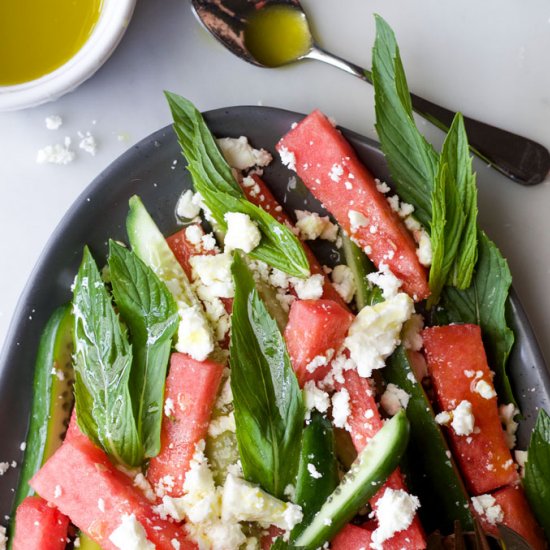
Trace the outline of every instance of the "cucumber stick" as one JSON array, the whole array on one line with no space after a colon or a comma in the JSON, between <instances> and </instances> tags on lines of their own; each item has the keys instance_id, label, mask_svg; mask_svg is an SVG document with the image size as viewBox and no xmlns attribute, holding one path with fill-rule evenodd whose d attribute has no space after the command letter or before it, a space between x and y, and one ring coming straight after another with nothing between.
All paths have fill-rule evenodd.
<instances>
[{"instance_id":1,"label":"cucumber stick","mask_svg":"<svg viewBox=\"0 0 550 550\"><path fill-rule=\"evenodd\" d=\"M334 433L331 423L319 413L314 413L310 422L303 431L298 472L295 491L295 503L301 506L304 520L291 531L291 540L295 540L310 523L323 504L336 488L339 482L337 463L335 451L335 440Z\"/></svg>"},{"instance_id":2,"label":"cucumber stick","mask_svg":"<svg viewBox=\"0 0 550 550\"><path fill-rule=\"evenodd\" d=\"M72 333L72 320L70 304L56 309L46 325L40 340L35 367L33 387L33 398L24 458L14 503L14 511L25 498L34 493L28 483L33 476L62 443L62 438L66 430L73 402L72 384L74 379L72 363L73 340Z\"/></svg>"},{"instance_id":3,"label":"cucumber stick","mask_svg":"<svg viewBox=\"0 0 550 550\"><path fill-rule=\"evenodd\" d=\"M437 529L450 534L454 529L454 522L458 521L465 531L473 530L473 520L470 512L468 495L444 437L439 426L435 421L434 412L421 384L416 379L413 368L414 352L407 352L401 345L392 355L383 371L384 380L398 386L410 395L407 411L407 415L410 423L410 440L406 455L406 462L409 466L407 479L411 490L418 495L422 503L422 507L419 512L424 526L428 532Z\"/></svg>"},{"instance_id":4,"label":"cucumber stick","mask_svg":"<svg viewBox=\"0 0 550 550\"><path fill-rule=\"evenodd\" d=\"M398 465L407 445L409 433L409 425L405 412L401 411L385 424L382 428L370 441L357 458L338 486L328 498L311 522L294 542L294 546L310 550L322 547L328 541L332 538L355 516L359 509L367 503Z\"/></svg>"}]
</instances>

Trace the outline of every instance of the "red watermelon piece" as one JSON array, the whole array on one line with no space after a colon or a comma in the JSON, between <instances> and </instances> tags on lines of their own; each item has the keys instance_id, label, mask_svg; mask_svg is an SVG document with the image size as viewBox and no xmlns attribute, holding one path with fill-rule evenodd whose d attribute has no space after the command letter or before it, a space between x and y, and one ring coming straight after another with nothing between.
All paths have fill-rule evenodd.
<instances>
[{"instance_id":1,"label":"red watermelon piece","mask_svg":"<svg viewBox=\"0 0 550 550\"><path fill-rule=\"evenodd\" d=\"M476 428L470 436L457 435L452 428L447 429L453 453L462 472L467 486L472 495L478 495L490 492L498 488L518 481L518 476L505 437L499 417L496 396L487 399L473 390L478 380L483 380L494 390L491 374L483 345L480 327L472 324L430 327L423 331L424 350L438 403L442 411L451 411L464 400L471 402Z\"/></svg>"},{"instance_id":2,"label":"red watermelon piece","mask_svg":"<svg viewBox=\"0 0 550 550\"><path fill-rule=\"evenodd\" d=\"M383 426L383 421L380 415L369 380L359 376L355 370L348 370L343 373L344 383L338 386L338 389L344 388L348 391L350 398L350 413L348 417L349 430L356 449L359 453L366 446L368 442ZM402 548L413 550L420 550L426 548L426 541L423 529L417 514L411 525L406 529L398 532L392 537L383 543L384 550L398 550ZM374 497L370 501L372 508L376 510L378 501L388 488L408 491L401 472L398 467L390 476Z\"/></svg>"},{"instance_id":3,"label":"red watermelon piece","mask_svg":"<svg viewBox=\"0 0 550 550\"><path fill-rule=\"evenodd\" d=\"M339 132L320 111L316 110L310 114L280 140L276 148L282 156L294 155L296 172L316 198L330 211L340 225L363 249L378 268L384 262L396 277L403 281L403 290L417 301L427 298L430 294L426 269L420 263L416 253L416 245L413 238L401 220L389 205L384 195L378 191L373 177L360 161L351 146ZM352 211L360 214L359 222L351 224L350 215Z\"/></svg>"},{"instance_id":4,"label":"red watermelon piece","mask_svg":"<svg viewBox=\"0 0 550 550\"><path fill-rule=\"evenodd\" d=\"M15 531L13 537L12 550L64 550L68 541L67 535L69 524L69 518L54 507L48 505L47 501L37 496L32 496L24 499L16 510Z\"/></svg>"},{"instance_id":5,"label":"red watermelon piece","mask_svg":"<svg viewBox=\"0 0 550 550\"><path fill-rule=\"evenodd\" d=\"M153 488L165 487L165 494L174 497L183 496L183 482L197 443L206 437L212 409L216 398L224 367L210 360L199 362L182 353L172 353L165 390L165 402L171 400L172 405L170 416L164 416L161 433L161 452L150 460L147 477Z\"/></svg>"},{"instance_id":6,"label":"red watermelon piece","mask_svg":"<svg viewBox=\"0 0 550 550\"><path fill-rule=\"evenodd\" d=\"M534 550L542 550L547 548L544 535L541 528L538 524L532 513L524 492L520 485L506 487L496 491L491 495L496 499L496 504L500 506L503 514L503 524L519 534L532 546ZM479 518L485 531L497 537L499 536L498 530L497 526L489 523L484 515Z\"/></svg>"},{"instance_id":7,"label":"red watermelon piece","mask_svg":"<svg viewBox=\"0 0 550 550\"><path fill-rule=\"evenodd\" d=\"M34 476L30 483L34 490L68 517L76 526L99 544L105 550L119 550L109 539L110 535L120 526L123 516L133 514L143 527L149 540L160 550L174 550L173 540L179 541L181 550L188 550L196 548L194 544L186 539L184 532L180 527L162 519L152 511L152 506L142 493L133 487L131 479L112 465L104 451L92 445L86 440L75 438L63 444Z\"/></svg>"},{"instance_id":8,"label":"red watermelon piece","mask_svg":"<svg viewBox=\"0 0 550 550\"><path fill-rule=\"evenodd\" d=\"M361 526L361 527L351 524L347 524L336 536L331 542L330 546L331 550L369 550L372 537L372 530Z\"/></svg>"},{"instance_id":9,"label":"red watermelon piece","mask_svg":"<svg viewBox=\"0 0 550 550\"><path fill-rule=\"evenodd\" d=\"M322 380L328 373L330 369L330 360L326 365L317 367L313 372L308 371L307 366L318 356L327 355L328 350L333 350L333 353L337 352L342 345L354 317L349 311L334 301L322 299L318 300L297 300L292 303L290 310L288 323L285 329L284 336L293 367L301 387L309 380Z\"/></svg>"},{"instance_id":10,"label":"red watermelon piece","mask_svg":"<svg viewBox=\"0 0 550 550\"><path fill-rule=\"evenodd\" d=\"M168 244L189 279L191 279L192 273L192 269L190 263L191 256L198 255L206 255L213 254L216 252L212 251L204 250L201 245L194 244L188 240L186 233L186 229L192 225L196 227L203 236L204 232L201 225L197 223L198 224L192 224L186 227L166 238Z\"/></svg>"}]
</instances>

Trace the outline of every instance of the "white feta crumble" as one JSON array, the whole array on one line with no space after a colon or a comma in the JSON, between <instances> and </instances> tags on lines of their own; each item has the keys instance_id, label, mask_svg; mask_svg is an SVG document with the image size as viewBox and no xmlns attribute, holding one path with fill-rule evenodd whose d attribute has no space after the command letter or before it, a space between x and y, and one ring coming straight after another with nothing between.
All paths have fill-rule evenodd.
<instances>
[{"instance_id":1,"label":"white feta crumble","mask_svg":"<svg viewBox=\"0 0 550 550\"><path fill-rule=\"evenodd\" d=\"M348 422L348 418L351 413L350 404L350 397L346 388L341 389L332 395L332 409L333 423L335 427L344 428L349 428Z\"/></svg>"},{"instance_id":2,"label":"white feta crumble","mask_svg":"<svg viewBox=\"0 0 550 550\"><path fill-rule=\"evenodd\" d=\"M63 144L59 144L49 145L41 149L37 152L36 161L39 164L44 164L46 163L60 165L66 165L72 162L75 157L74 151L70 149L70 139Z\"/></svg>"},{"instance_id":3,"label":"white feta crumble","mask_svg":"<svg viewBox=\"0 0 550 550\"><path fill-rule=\"evenodd\" d=\"M142 524L136 518L135 514L124 514L121 519L121 524L110 534L109 539L114 545L121 550L155 550L155 545L147 540L146 532Z\"/></svg>"},{"instance_id":4,"label":"white feta crumble","mask_svg":"<svg viewBox=\"0 0 550 550\"><path fill-rule=\"evenodd\" d=\"M196 224L192 224L185 228L185 237L188 242L196 247L200 245L202 241L202 237L205 235L200 225Z\"/></svg>"},{"instance_id":5,"label":"white feta crumble","mask_svg":"<svg viewBox=\"0 0 550 550\"><path fill-rule=\"evenodd\" d=\"M234 286L231 271L232 258L230 254L226 253L224 254L202 255L195 255L190 258L190 264L193 270L193 274L200 279L201 283L206 287L210 296L222 298L232 298L234 295ZM204 297L206 297L205 293L203 292Z\"/></svg>"},{"instance_id":6,"label":"white feta crumble","mask_svg":"<svg viewBox=\"0 0 550 550\"><path fill-rule=\"evenodd\" d=\"M385 411L391 416L393 416L403 409L407 408L411 396L401 388L392 383L389 383L381 397L381 404Z\"/></svg>"},{"instance_id":7,"label":"white feta crumble","mask_svg":"<svg viewBox=\"0 0 550 550\"><path fill-rule=\"evenodd\" d=\"M237 249L243 250L246 253L248 253L258 246L261 240L261 233L256 223L246 214L235 212L227 212L224 217L227 224L227 230L224 241L226 251Z\"/></svg>"},{"instance_id":8,"label":"white feta crumble","mask_svg":"<svg viewBox=\"0 0 550 550\"><path fill-rule=\"evenodd\" d=\"M169 397L168 396L165 400L164 407L164 412L165 416L169 417L173 416L174 412L175 412L174 401Z\"/></svg>"},{"instance_id":9,"label":"white feta crumble","mask_svg":"<svg viewBox=\"0 0 550 550\"><path fill-rule=\"evenodd\" d=\"M472 404L466 400L462 400L459 404L452 412L452 418L451 425L456 434L467 436L474 432L475 418L472 412Z\"/></svg>"},{"instance_id":10,"label":"white feta crumble","mask_svg":"<svg viewBox=\"0 0 550 550\"><path fill-rule=\"evenodd\" d=\"M25 451L26 449L27 444L26 442L22 442L20 445L20 449L21 451Z\"/></svg>"},{"instance_id":11,"label":"white feta crumble","mask_svg":"<svg viewBox=\"0 0 550 550\"><path fill-rule=\"evenodd\" d=\"M321 354L313 358L306 366L306 371L312 373L320 367L327 365L334 355L334 349L329 349L323 354Z\"/></svg>"},{"instance_id":12,"label":"white feta crumble","mask_svg":"<svg viewBox=\"0 0 550 550\"><path fill-rule=\"evenodd\" d=\"M519 424L514 419L519 413L519 411L512 402L508 404L499 406L499 417L504 428L507 444L510 449L514 448L516 444L516 434Z\"/></svg>"},{"instance_id":13,"label":"white feta crumble","mask_svg":"<svg viewBox=\"0 0 550 550\"><path fill-rule=\"evenodd\" d=\"M350 351L350 356L357 366L357 371L360 376L367 378L371 376L373 370L383 368L385 364L385 359L393 352L400 342L400 332L405 321L409 319L414 310L413 300L406 294L400 293L394 297L373 306L366 306L358 314L352 324L343 345Z\"/></svg>"},{"instance_id":14,"label":"white feta crumble","mask_svg":"<svg viewBox=\"0 0 550 550\"><path fill-rule=\"evenodd\" d=\"M333 164L329 173L330 174L328 174L331 180L337 183L339 182L344 172L343 167L339 164Z\"/></svg>"},{"instance_id":15,"label":"white feta crumble","mask_svg":"<svg viewBox=\"0 0 550 550\"><path fill-rule=\"evenodd\" d=\"M360 228L368 225L369 221L363 214L355 210L351 209L348 212L348 217L349 219L351 232L356 232Z\"/></svg>"},{"instance_id":16,"label":"white feta crumble","mask_svg":"<svg viewBox=\"0 0 550 550\"><path fill-rule=\"evenodd\" d=\"M396 490L387 488L381 498L377 501L375 514L378 522L377 528L373 531L372 536L371 548L378 550L382 550L384 542L392 537L396 533L405 530L412 524L417 510L420 506L419 499L415 496L411 495L402 489Z\"/></svg>"},{"instance_id":17,"label":"white feta crumble","mask_svg":"<svg viewBox=\"0 0 550 550\"><path fill-rule=\"evenodd\" d=\"M290 280L299 299L303 300L310 299L318 299L322 297L323 293L324 276L321 274L316 274L304 279L292 277Z\"/></svg>"},{"instance_id":18,"label":"white feta crumble","mask_svg":"<svg viewBox=\"0 0 550 550\"><path fill-rule=\"evenodd\" d=\"M415 351L420 351L423 345L421 333L424 326L424 320L421 314L413 314L409 320L405 322L401 337L402 343L405 349L409 349Z\"/></svg>"},{"instance_id":19,"label":"white feta crumble","mask_svg":"<svg viewBox=\"0 0 550 550\"><path fill-rule=\"evenodd\" d=\"M491 525L495 525L504 521L504 514L502 509L493 496L489 494L485 494L470 498L474 509L481 517L485 517L486 521Z\"/></svg>"},{"instance_id":20,"label":"white feta crumble","mask_svg":"<svg viewBox=\"0 0 550 550\"><path fill-rule=\"evenodd\" d=\"M315 409L322 413L326 413L328 411L330 404L330 397L328 393L317 387L313 380L309 380L305 384L303 389L304 403L306 410L306 419L311 418L311 411Z\"/></svg>"},{"instance_id":21,"label":"white feta crumble","mask_svg":"<svg viewBox=\"0 0 550 550\"><path fill-rule=\"evenodd\" d=\"M391 189L387 184L386 182L383 182L378 179L375 179L376 188L380 193L385 194L390 193Z\"/></svg>"},{"instance_id":22,"label":"white feta crumble","mask_svg":"<svg viewBox=\"0 0 550 550\"><path fill-rule=\"evenodd\" d=\"M7 546L8 540L6 533L6 528L2 526L0 526L0 550L5 550Z\"/></svg>"},{"instance_id":23,"label":"white feta crumble","mask_svg":"<svg viewBox=\"0 0 550 550\"><path fill-rule=\"evenodd\" d=\"M337 239L338 233L338 226L332 223L328 216L321 216L317 213L303 210L295 210L295 214L297 219L296 228L298 229L300 238L304 240L315 240L319 238L333 242Z\"/></svg>"},{"instance_id":24,"label":"white feta crumble","mask_svg":"<svg viewBox=\"0 0 550 550\"><path fill-rule=\"evenodd\" d=\"M147 479L143 474L144 473L139 472L133 480L133 485L139 489L150 502L153 502L157 499L151 485Z\"/></svg>"},{"instance_id":25,"label":"white feta crumble","mask_svg":"<svg viewBox=\"0 0 550 550\"><path fill-rule=\"evenodd\" d=\"M8 470L10 466L8 462L0 462L0 476L3 476Z\"/></svg>"},{"instance_id":26,"label":"white feta crumble","mask_svg":"<svg viewBox=\"0 0 550 550\"><path fill-rule=\"evenodd\" d=\"M403 282L392 273L387 264L381 262L379 266L379 271L367 275L367 280L376 285L382 290L382 294L385 300L395 297L403 283Z\"/></svg>"},{"instance_id":27,"label":"white feta crumble","mask_svg":"<svg viewBox=\"0 0 550 550\"><path fill-rule=\"evenodd\" d=\"M514 456L519 468L520 477L524 478L525 476L525 467L528 460L528 452L523 450L517 450L515 451L514 452Z\"/></svg>"},{"instance_id":28,"label":"white feta crumble","mask_svg":"<svg viewBox=\"0 0 550 550\"><path fill-rule=\"evenodd\" d=\"M292 171L296 171L296 161L295 154L287 149L285 146L282 146L279 151L280 156L282 164Z\"/></svg>"},{"instance_id":29,"label":"white feta crumble","mask_svg":"<svg viewBox=\"0 0 550 550\"><path fill-rule=\"evenodd\" d=\"M323 475L318 471L313 463L308 463L307 465L307 469L310 476L314 479L320 479Z\"/></svg>"},{"instance_id":30,"label":"white feta crumble","mask_svg":"<svg viewBox=\"0 0 550 550\"><path fill-rule=\"evenodd\" d=\"M55 130L59 129L62 125L63 124L63 120L61 116L57 115L50 115L45 118L45 124L47 129L50 130Z\"/></svg>"},{"instance_id":31,"label":"white feta crumble","mask_svg":"<svg viewBox=\"0 0 550 550\"><path fill-rule=\"evenodd\" d=\"M178 328L178 335L177 342L175 346L177 351L188 354L194 359L198 361L204 361L213 350L214 346L213 335L206 319L199 307L200 306L190 306L179 309L180 321Z\"/></svg>"},{"instance_id":32,"label":"white feta crumble","mask_svg":"<svg viewBox=\"0 0 550 550\"><path fill-rule=\"evenodd\" d=\"M97 143L94 136L89 132L87 132L86 135L82 136L79 143L79 148L92 156L95 156L97 152Z\"/></svg>"},{"instance_id":33,"label":"white feta crumble","mask_svg":"<svg viewBox=\"0 0 550 550\"><path fill-rule=\"evenodd\" d=\"M197 204L197 200L195 200L195 195L192 190L188 189L181 194L177 202L176 207L176 214L178 218L186 220L192 220L196 218L200 213L200 204Z\"/></svg>"},{"instance_id":34,"label":"white feta crumble","mask_svg":"<svg viewBox=\"0 0 550 550\"><path fill-rule=\"evenodd\" d=\"M419 261L423 266L427 267L431 266L433 256L430 236L428 234L424 229L421 229L418 235L417 243L418 245L416 252Z\"/></svg>"},{"instance_id":35,"label":"white feta crumble","mask_svg":"<svg viewBox=\"0 0 550 550\"><path fill-rule=\"evenodd\" d=\"M223 138L216 140L219 146L225 159L230 166L238 170L246 170L255 166L265 167L272 161L272 157L270 153L263 149L258 150L252 147L245 136L241 136L238 138Z\"/></svg>"},{"instance_id":36,"label":"white feta crumble","mask_svg":"<svg viewBox=\"0 0 550 550\"><path fill-rule=\"evenodd\" d=\"M452 419L452 417L451 413L447 411L442 411L444 412L438 413L435 417L435 421L440 425L449 425Z\"/></svg>"},{"instance_id":37,"label":"white feta crumble","mask_svg":"<svg viewBox=\"0 0 550 550\"><path fill-rule=\"evenodd\" d=\"M234 432L236 431L236 426L235 419L233 411L232 411L226 415L221 415L214 418L210 421L208 428L208 435L214 438L218 436L227 431Z\"/></svg>"},{"instance_id":38,"label":"white feta crumble","mask_svg":"<svg viewBox=\"0 0 550 550\"><path fill-rule=\"evenodd\" d=\"M478 394L485 399L492 399L497 395L493 387L487 381L482 379L477 381L473 391Z\"/></svg>"},{"instance_id":39,"label":"white feta crumble","mask_svg":"<svg viewBox=\"0 0 550 550\"><path fill-rule=\"evenodd\" d=\"M357 287L354 274L349 266L342 264L336 266L331 273L331 277L333 286L343 300L347 303L351 302L357 290Z\"/></svg>"}]
</instances>

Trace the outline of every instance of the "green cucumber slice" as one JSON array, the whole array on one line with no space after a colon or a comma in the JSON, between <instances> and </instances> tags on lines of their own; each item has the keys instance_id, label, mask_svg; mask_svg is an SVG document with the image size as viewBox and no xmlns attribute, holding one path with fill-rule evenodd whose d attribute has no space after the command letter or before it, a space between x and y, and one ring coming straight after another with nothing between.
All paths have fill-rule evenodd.
<instances>
[{"instance_id":1,"label":"green cucumber slice","mask_svg":"<svg viewBox=\"0 0 550 550\"><path fill-rule=\"evenodd\" d=\"M14 512L23 500L34 493L28 482L60 445L67 428L73 403L72 385L74 381L72 362L73 341L71 307L67 305L57 309L47 322L40 340L35 367L32 407L24 457L14 502ZM15 512L12 516L11 532L14 532Z\"/></svg>"},{"instance_id":2,"label":"green cucumber slice","mask_svg":"<svg viewBox=\"0 0 550 550\"><path fill-rule=\"evenodd\" d=\"M78 549L81 550L102 550L100 545L94 541L81 531L78 536L79 540L79 544Z\"/></svg>"},{"instance_id":3,"label":"green cucumber slice","mask_svg":"<svg viewBox=\"0 0 550 550\"><path fill-rule=\"evenodd\" d=\"M409 433L409 423L404 411L400 411L392 419L385 423L381 430L375 435L359 455L338 486L325 502L320 510L299 537L295 540L294 545L307 550L312 550L321 547L338 533L344 525L350 521L361 507L367 503L398 465L407 445Z\"/></svg>"},{"instance_id":4,"label":"green cucumber slice","mask_svg":"<svg viewBox=\"0 0 550 550\"><path fill-rule=\"evenodd\" d=\"M410 424L410 439L406 454L407 481L411 490L420 498L422 505L419 512L423 525L428 532L439 528L443 533L452 533L454 529L454 522L458 521L465 531L473 531L473 520L469 507L468 495L441 429L435 421L435 414L422 386L416 379L412 365L412 358L401 345L389 359L383 371L384 379L398 386L411 396L407 408L407 414Z\"/></svg>"},{"instance_id":5,"label":"green cucumber slice","mask_svg":"<svg viewBox=\"0 0 550 550\"><path fill-rule=\"evenodd\" d=\"M310 424L306 426L303 432L298 471L295 490L295 503L302 507L303 519L301 523L295 526L291 533L291 540L295 540L311 522L316 514L338 485L339 481L337 462L335 451L335 440L334 433L331 423L319 413L315 412L312 416Z\"/></svg>"}]
</instances>

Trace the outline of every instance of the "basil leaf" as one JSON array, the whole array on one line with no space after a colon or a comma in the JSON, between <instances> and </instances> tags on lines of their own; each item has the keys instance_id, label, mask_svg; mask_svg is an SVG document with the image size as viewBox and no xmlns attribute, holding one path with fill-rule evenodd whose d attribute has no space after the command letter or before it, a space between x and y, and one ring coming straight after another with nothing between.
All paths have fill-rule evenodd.
<instances>
[{"instance_id":1,"label":"basil leaf","mask_svg":"<svg viewBox=\"0 0 550 550\"><path fill-rule=\"evenodd\" d=\"M429 227L431 219L431 196L437 172L438 154L417 129L412 113L411 101L397 43L393 31L383 18L375 14L376 26L376 37L373 50L372 75L375 93L376 130L399 196L415 207L415 216L425 227Z\"/></svg>"},{"instance_id":2,"label":"basil leaf","mask_svg":"<svg viewBox=\"0 0 550 550\"><path fill-rule=\"evenodd\" d=\"M238 446L245 477L276 497L283 498L285 487L294 482L297 470L304 415L304 408L301 391L291 365L284 341L275 321L271 318L255 287L252 276L240 254L235 252L232 269L235 291L231 321L230 363L231 367L231 379Z\"/></svg>"},{"instance_id":3,"label":"basil leaf","mask_svg":"<svg viewBox=\"0 0 550 550\"><path fill-rule=\"evenodd\" d=\"M470 287L465 290L448 287L444 289L435 319L440 324L448 324L453 322L478 324L481 328L491 365L496 374L495 381L497 392L502 402L515 402L510 382L507 376L505 366L514 341L514 335L511 329L507 326L505 312L506 304L511 283L511 276L507 263L496 246L483 231L478 231L478 259Z\"/></svg>"},{"instance_id":4,"label":"basil leaf","mask_svg":"<svg viewBox=\"0 0 550 550\"><path fill-rule=\"evenodd\" d=\"M133 348L133 360L130 381L130 387L138 433L143 444L144 457L149 458L156 456L160 450L160 436L163 408L166 373L173 336L179 324L179 318L176 303L167 287L143 261L123 246L111 240L109 244L109 266L114 298L120 313L131 331Z\"/></svg>"},{"instance_id":5,"label":"basil leaf","mask_svg":"<svg viewBox=\"0 0 550 550\"><path fill-rule=\"evenodd\" d=\"M227 227L224 217L227 212L238 212L246 214L257 223L262 234L261 243L249 254L252 258L263 261L293 276L304 277L309 276L309 264L301 243L287 226L278 222L268 213L248 201L241 190L217 145L201 114L190 101L180 96L167 92L165 93L174 121L174 129L191 173L195 189L200 193L206 206L221 229L225 231Z\"/></svg>"},{"instance_id":6,"label":"basil leaf","mask_svg":"<svg viewBox=\"0 0 550 550\"><path fill-rule=\"evenodd\" d=\"M528 457L525 469L524 487L533 511L541 525L544 529L546 536L550 538L550 516L548 512L550 507L550 417L546 411L541 409L539 412L534 430L531 436L531 440L528 449Z\"/></svg>"},{"instance_id":7,"label":"basil leaf","mask_svg":"<svg viewBox=\"0 0 550 550\"><path fill-rule=\"evenodd\" d=\"M101 279L99 272L88 248L85 246L82 262L75 280L73 296L73 305L75 344L75 394L78 425L83 432L106 451L115 462L131 466L139 465L142 460L142 448L133 413L129 387L129 377L132 361L132 348L128 341L126 331L120 322L112 306L111 299Z\"/></svg>"}]
</instances>

